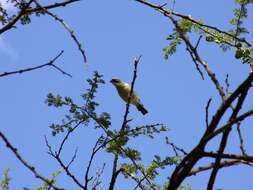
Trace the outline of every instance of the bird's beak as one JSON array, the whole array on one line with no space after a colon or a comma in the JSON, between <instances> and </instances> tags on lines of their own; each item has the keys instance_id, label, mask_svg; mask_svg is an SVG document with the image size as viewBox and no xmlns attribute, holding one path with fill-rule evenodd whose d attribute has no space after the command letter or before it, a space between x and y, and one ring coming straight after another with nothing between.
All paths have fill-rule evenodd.
<instances>
[{"instance_id":1,"label":"bird's beak","mask_svg":"<svg viewBox=\"0 0 253 190\"><path fill-rule=\"evenodd\" d=\"M110 80L110 83L112 83L112 80Z\"/></svg>"}]
</instances>

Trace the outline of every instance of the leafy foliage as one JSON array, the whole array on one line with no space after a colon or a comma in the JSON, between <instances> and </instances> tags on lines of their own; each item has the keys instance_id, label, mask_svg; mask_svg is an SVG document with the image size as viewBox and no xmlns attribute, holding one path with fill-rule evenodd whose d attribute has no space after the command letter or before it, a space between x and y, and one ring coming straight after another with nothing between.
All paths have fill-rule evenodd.
<instances>
[{"instance_id":1,"label":"leafy foliage","mask_svg":"<svg viewBox=\"0 0 253 190\"><path fill-rule=\"evenodd\" d=\"M238 59L242 59L244 63L252 63L252 48L249 48L243 37L238 43L238 37L244 34L249 33L247 29L243 26L243 19L248 18L248 12L247 7L253 0L236 0L235 3L241 7L233 9L234 18L231 19L229 23L233 26L235 26L235 28L224 32L215 28L203 25L204 22L201 20L193 20L196 22L186 19L181 19L179 22L179 26L181 30L185 33L196 33L200 35L205 36L206 41L216 43L224 52L232 47L235 49L235 57ZM163 54L165 59L174 54L177 50L177 46L181 44L182 40L177 30L174 29L172 34L166 39L170 41L168 46L163 49Z\"/></svg>"},{"instance_id":2,"label":"leafy foliage","mask_svg":"<svg viewBox=\"0 0 253 190\"><path fill-rule=\"evenodd\" d=\"M53 106L57 108L64 106L68 106L68 112L69 112L62 121L62 124L55 124L53 123L50 127L52 130L52 135L54 136L59 133L64 132L66 128L68 131L72 130L75 126L81 123L85 126L87 126L90 122L91 118L96 121L95 129L97 127L108 128L111 124L110 119L111 119L109 114L105 112L101 113L98 117L96 113L96 108L99 104L94 100L96 96L97 90L99 86L99 84L103 84L105 83L103 79L102 80L102 75L95 71L92 79L88 79L87 81L90 87L86 90L87 92L86 93L81 95L82 98L84 102L83 105L85 106L79 106L75 103L74 102L72 98L68 97L63 97L59 95L54 95L51 93L48 94L45 103L49 106Z\"/></svg>"},{"instance_id":3,"label":"leafy foliage","mask_svg":"<svg viewBox=\"0 0 253 190\"><path fill-rule=\"evenodd\" d=\"M42 183L44 184L37 186L39 187L34 188L30 189L32 188L24 187L24 190L46 190L50 189L50 185L46 183ZM52 173L52 177L51 179L47 179L53 184L54 184L58 181L56 179L62 171L61 170L57 170L57 171Z\"/></svg>"},{"instance_id":4,"label":"leafy foliage","mask_svg":"<svg viewBox=\"0 0 253 190\"><path fill-rule=\"evenodd\" d=\"M170 41L169 45L163 49L163 54L165 59L169 59L167 58L172 55L176 52L177 48L177 46L181 44L182 40L178 31L176 30L178 29L173 29L173 33L168 36L167 39L168 40ZM178 24L179 24L180 29L185 33L198 32L200 32L199 27L198 25L190 21L185 19L181 19ZM202 20L198 20L197 22L202 23Z\"/></svg>"},{"instance_id":5,"label":"leafy foliage","mask_svg":"<svg viewBox=\"0 0 253 190\"><path fill-rule=\"evenodd\" d=\"M11 179L11 177L9 175L10 167L7 167L3 173L2 176L3 174L3 178L1 182L0 183L0 188L4 190L10 189L9 188L9 183Z\"/></svg>"}]
</instances>

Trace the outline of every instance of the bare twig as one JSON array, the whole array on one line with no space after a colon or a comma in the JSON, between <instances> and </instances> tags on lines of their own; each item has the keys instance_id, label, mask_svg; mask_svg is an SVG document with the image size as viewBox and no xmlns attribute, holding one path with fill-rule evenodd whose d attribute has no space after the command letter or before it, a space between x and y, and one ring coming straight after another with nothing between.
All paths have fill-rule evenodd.
<instances>
[{"instance_id":1,"label":"bare twig","mask_svg":"<svg viewBox=\"0 0 253 190\"><path fill-rule=\"evenodd\" d=\"M60 71L61 72L63 72L61 73L70 77L72 77L72 75L66 72L57 66L53 64L51 65L49 65Z\"/></svg>"},{"instance_id":2,"label":"bare twig","mask_svg":"<svg viewBox=\"0 0 253 190\"><path fill-rule=\"evenodd\" d=\"M55 68L64 74L70 77L71 77L73 76L69 74L64 71L54 64L55 61L62 55L64 51L62 50L57 56L48 62L49 63L44 64L34 67L20 70L16 71L9 72L5 72L1 74L0 73L0 77L4 77L5 76L15 74L22 74L22 73L38 69L43 68L41 67L51 66Z\"/></svg>"},{"instance_id":3,"label":"bare twig","mask_svg":"<svg viewBox=\"0 0 253 190\"><path fill-rule=\"evenodd\" d=\"M252 162L253 164L253 156L244 155L228 154L223 154L225 153L221 154L221 157L224 159L230 159L243 160L248 162ZM209 152L205 152L204 151L203 156L208 157L216 158L218 155L217 153Z\"/></svg>"},{"instance_id":4,"label":"bare twig","mask_svg":"<svg viewBox=\"0 0 253 190\"><path fill-rule=\"evenodd\" d=\"M50 186L55 190L63 190L63 188L60 188L54 185L52 181L47 178L46 178L41 175L36 171L35 167L31 166L27 161L25 161L23 157L19 154L17 149L12 145L4 134L0 131L0 135L3 140L5 143L7 147L8 148L13 152L18 160L27 168L33 173L35 177L40 179L44 182Z\"/></svg>"},{"instance_id":5,"label":"bare twig","mask_svg":"<svg viewBox=\"0 0 253 190\"><path fill-rule=\"evenodd\" d=\"M195 66L198 72L200 73L202 80L204 80L204 76L200 68L199 67L199 63L198 65L196 58L195 60L194 52L191 51L193 50L189 50L191 49L187 46L186 50L187 48L187 50L190 54L194 63L195 63ZM201 35L200 35L196 44L194 48L195 50L196 52L199 45L200 41L203 36Z\"/></svg>"},{"instance_id":6,"label":"bare twig","mask_svg":"<svg viewBox=\"0 0 253 190\"><path fill-rule=\"evenodd\" d=\"M100 178L104 170L106 164L104 163L102 167L98 169L96 173L96 177L94 179L92 183L92 187L91 190L97 190L97 186L101 184Z\"/></svg>"},{"instance_id":7,"label":"bare twig","mask_svg":"<svg viewBox=\"0 0 253 190\"><path fill-rule=\"evenodd\" d=\"M243 137L241 133L240 126L241 123L239 121L237 124L237 130L240 142L240 147L242 154L246 156L247 154L246 155L246 150L244 146L244 142Z\"/></svg>"},{"instance_id":8,"label":"bare twig","mask_svg":"<svg viewBox=\"0 0 253 190\"><path fill-rule=\"evenodd\" d=\"M230 95L229 90L229 85L230 87L229 80L229 75L227 73L225 81L226 87L226 91L227 95Z\"/></svg>"},{"instance_id":9,"label":"bare twig","mask_svg":"<svg viewBox=\"0 0 253 190\"><path fill-rule=\"evenodd\" d=\"M208 127L209 123L209 118L208 120L209 114L209 107L212 100L212 98L209 98L209 99L205 108L205 113L206 117L205 121L206 123L206 127Z\"/></svg>"},{"instance_id":10,"label":"bare twig","mask_svg":"<svg viewBox=\"0 0 253 190\"><path fill-rule=\"evenodd\" d=\"M48 154L55 158L60 165L64 170L69 177L77 184L80 188L85 190L85 188L79 181L70 171L68 167L68 166L65 165L59 156L57 152L54 152L45 135L45 141L49 151Z\"/></svg>"},{"instance_id":11,"label":"bare twig","mask_svg":"<svg viewBox=\"0 0 253 190\"><path fill-rule=\"evenodd\" d=\"M194 63L196 68L200 75L202 79L203 80L204 80L204 76L200 68L199 69L199 64L198 64L193 52L190 50L188 46L187 45L186 49L189 53Z\"/></svg>"},{"instance_id":12,"label":"bare twig","mask_svg":"<svg viewBox=\"0 0 253 190\"><path fill-rule=\"evenodd\" d=\"M197 42L195 46L195 49L197 49L200 43L200 41L203 36L201 35L200 35Z\"/></svg>"},{"instance_id":13,"label":"bare twig","mask_svg":"<svg viewBox=\"0 0 253 190\"><path fill-rule=\"evenodd\" d=\"M82 55L83 59L86 64L87 60L84 49L83 49L81 44L74 33L74 31L68 26L64 20L60 18L56 15L50 12L42 6L37 2L39 1L35 0L34 1L38 7L42 9L46 13L62 24L64 27L69 33L76 44L77 44L78 48Z\"/></svg>"},{"instance_id":14,"label":"bare twig","mask_svg":"<svg viewBox=\"0 0 253 190\"><path fill-rule=\"evenodd\" d=\"M72 158L67 166L68 169L70 166L74 161L77 155L78 148L76 148L73 156L72 157Z\"/></svg>"},{"instance_id":15,"label":"bare twig","mask_svg":"<svg viewBox=\"0 0 253 190\"><path fill-rule=\"evenodd\" d=\"M253 109L252 109L248 111L234 119L229 122L225 125L221 127L215 131L206 136L204 140L207 141L208 141L212 138L225 131L226 129L234 124L242 121L248 117L252 115L253 115Z\"/></svg>"},{"instance_id":16,"label":"bare twig","mask_svg":"<svg viewBox=\"0 0 253 190\"><path fill-rule=\"evenodd\" d=\"M127 121L127 117L129 112L130 102L133 92L135 81L137 77L137 67L141 57L140 55L139 58L135 58L134 61L134 69L133 78L131 84L131 90L127 101L126 108L123 121L122 123L121 130L119 131L124 131Z\"/></svg>"},{"instance_id":17,"label":"bare twig","mask_svg":"<svg viewBox=\"0 0 253 190\"><path fill-rule=\"evenodd\" d=\"M80 127L80 124L84 121L81 121L77 123L72 129L68 129L68 132L63 139L57 152L57 156L59 157L63 148L63 147L69 136L79 125Z\"/></svg>"},{"instance_id":18,"label":"bare twig","mask_svg":"<svg viewBox=\"0 0 253 190\"><path fill-rule=\"evenodd\" d=\"M241 160L228 160L226 161L225 161L221 163L220 162L219 168L227 167L236 165L241 164L245 164L251 166L253 166L253 163L251 162L249 162ZM197 173L211 169L214 167L214 163L211 164L207 166L203 166L191 171L188 175L189 176L196 175Z\"/></svg>"},{"instance_id":19,"label":"bare twig","mask_svg":"<svg viewBox=\"0 0 253 190\"><path fill-rule=\"evenodd\" d=\"M53 3L55 4L44 6L43 8L39 7L26 9L25 13L31 13L43 10L44 9L51 9L59 7L65 7L67 5L71 4L75 2L82 1L80 0L68 0L63 2L57 3Z\"/></svg>"},{"instance_id":20,"label":"bare twig","mask_svg":"<svg viewBox=\"0 0 253 190\"><path fill-rule=\"evenodd\" d=\"M171 12L172 11L173 13L175 6L176 0L172 0Z\"/></svg>"},{"instance_id":21,"label":"bare twig","mask_svg":"<svg viewBox=\"0 0 253 190\"><path fill-rule=\"evenodd\" d=\"M166 144L167 144L171 145L176 155L176 156L180 156L177 151L179 151L183 153L185 155L187 155L187 153L184 149L180 148L173 143L169 141L168 137L166 137Z\"/></svg>"},{"instance_id":22,"label":"bare twig","mask_svg":"<svg viewBox=\"0 0 253 190\"><path fill-rule=\"evenodd\" d=\"M89 172L93 159L95 155L99 149L97 149L98 146L101 138L103 138L103 136L102 136L100 137L99 137L94 146L92 150L92 154L91 154L87 168L85 174L85 189L87 190L88 188L88 184L90 180L92 180L93 177L89 178Z\"/></svg>"}]
</instances>

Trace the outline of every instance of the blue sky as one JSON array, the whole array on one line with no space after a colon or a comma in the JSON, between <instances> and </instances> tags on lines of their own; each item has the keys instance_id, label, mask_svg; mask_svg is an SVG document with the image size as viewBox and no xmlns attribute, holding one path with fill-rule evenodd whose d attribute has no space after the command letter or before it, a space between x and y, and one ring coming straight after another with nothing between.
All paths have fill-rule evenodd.
<instances>
[{"instance_id":1,"label":"blue sky","mask_svg":"<svg viewBox=\"0 0 253 190\"><path fill-rule=\"evenodd\" d=\"M84 0L62 8L55 9L51 11L64 19L74 31L84 48L89 62L84 64L81 55L69 34L62 26L49 16L32 17L32 22L28 25L17 24L17 28L9 31L0 36L0 52L1 60L0 73L31 67L46 63L64 49L64 54L55 63L66 71L72 74L72 78L67 77L52 68L44 68L19 75L13 75L0 78L1 91L0 95L1 103L0 113L1 117L1 129L25 159L31 163L43 175L49 177L51 173L60 168L56 161L47 154L47 150L44 140L46 134L51 144L57 146L63 136L51 137L49 126L52 122L59 123L66 113L66 110L48 107L44 102L47 94L51 92L55 94L72 97L79 105L83 103L80 96L88 87L86 80L95 70L104 75L106 84L101 86L96 99L100 104L98 112L106 111L111 114L113 130L120 128L125 108L125 104L118 96L114 88L109 81L113 77L120 78L127 82L131 82L133 67L133 58L142 55L138 69L138 74L135 88L149 112L146 116L142 116L135 108L131 107L129 117L133 119L132 126L160 123L167 125L171 130L165 134L161 134L154 140L146 138L136 138L131 145L142 150L144 164L148 164L155 154L165 155L173 155L173 150L165 144L165 135L174 143L188 151L194 147L205 130L205 107L209 98L213 98L209 114L213 114L221 102L213 85L206 75L203 82L184 46L180 46L175 54L167 60L163 59L162 50L168 43L166 39L173 27L169 20L159 13L143 5L132 0L119 1L115 0L99 1ZM230 76L231 91L247 76L249 70L247 66L234 59L233 51L223 52L215 45L203 41L200 44L199 50L202 57L216 74L219 80L224 84L226 73ZM191 16L196 19L203 19L206 23L225 29L232 28L227 24L233 15L232 11L235 6L233 2L213 0L209 1L183 1L177 0L175 7L176 11ZM71 168L79 179L83 179L85 168L93 145L102 131L93 129L92 125L87 128L80 128L78 132L71 137L63 154L66 161L71 158L77 146L79 150L78 158ZM7 166L11 167L10 175L12 179L10 189L17 190L27 187L33 188L42 183L33 177L30 171L26 170L0 140L0 153L1 157L0 172ZM228 189L250 189L253 184L251 167L239 165L224 169L219 172L215 188ZM110 177L112 154L101 152L97 157L93 166L92 175L106 160L108 163L102 176L103 189L107 188L108 175ZM191 183L194 190L201 190L205 188L210 172L203 172L196 176L185 179ZM252 154L252 130L253 118L246 121L242 128L248 154ZM232 132L233 139L229 143L226 153L240 153L238 137L235 131ZM120 177L115 189L130 189L135 183ZM75 187L71 181L61 174L58 185L67 189ZM161 172L158 183L164 183L172 168ZM217 145L215 140L207 147L211 150L216 150ZM252 33L252 15L246 24ZM248 101L245 108L252 108L252 102ZM211 160L202 160L201 164L206 165ZM238 175L243 176L243 180L238 180ZM46 5L48 1L40 1ZM252 42L252 37L248 39Z\"/></svg>"}]
</instances>

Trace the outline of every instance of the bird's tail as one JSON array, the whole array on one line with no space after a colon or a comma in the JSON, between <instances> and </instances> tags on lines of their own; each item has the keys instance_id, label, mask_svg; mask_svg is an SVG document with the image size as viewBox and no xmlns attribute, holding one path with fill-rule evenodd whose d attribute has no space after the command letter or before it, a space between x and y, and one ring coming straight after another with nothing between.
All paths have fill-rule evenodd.
<instances>
[{"instance_id":1,"label":"bird's tail","mask_svg":"<svg viewBox=\"0 0 253 190\"><path fill-rule=\"evenodd\" d=\"M137 109L144 115L148 113L148 112L144 107L144 106L140 104L140 105L137 106Z\"/></svg>"}]
</instances>

